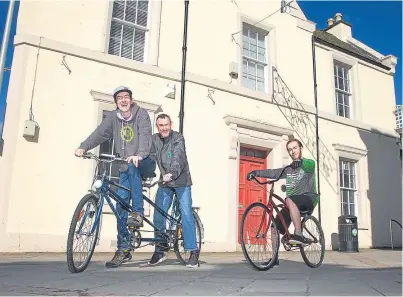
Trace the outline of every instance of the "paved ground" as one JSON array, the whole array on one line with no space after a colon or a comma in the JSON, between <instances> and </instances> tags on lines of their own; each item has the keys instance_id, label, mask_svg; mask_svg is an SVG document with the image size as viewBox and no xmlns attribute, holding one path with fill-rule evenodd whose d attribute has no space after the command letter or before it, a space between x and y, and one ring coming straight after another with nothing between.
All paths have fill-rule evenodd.
<instances>
[{"instance_id":1,"label":"paved ground","mask_svg":"<svg viewBox=\"0 0 403 297\"><path fill-rule=\"evenodd\" d=\"M203 253L201 257L201 267L194 269L189 269L176 263L175 256L170 253L170 259L165 265L157 267L140 267L151 255L147 253L137 253L131 262L117 269L105 269L104 262L110 259L111 254L95 254L92 263L84 273L72 274L68 272L64 254L0 254L0 295L78 295L82 296L97 295L165 295L267 295L297 296L336 295L355 296L359 295L372 296L402 296L402 264L401 251L381 250L364 250L359 253L350 254L327 251L323 265L319 268L313 269L306 266L297 252L281 253L280 266L265 272L257 272L245 263L241 253Z\"/></svg>"}]
</instances>

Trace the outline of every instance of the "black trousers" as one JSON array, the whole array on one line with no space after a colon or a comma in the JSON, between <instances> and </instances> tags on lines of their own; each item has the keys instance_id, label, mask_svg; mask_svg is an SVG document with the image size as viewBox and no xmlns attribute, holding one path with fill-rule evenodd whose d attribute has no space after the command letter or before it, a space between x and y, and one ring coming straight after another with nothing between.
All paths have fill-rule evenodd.
<instances>
[{"instance_id":1,"label":"black trousers","mask_svg":"<svg viewBox=\"0 0 403 297\"><path fill-rule=\"evenodd\" d=\"M313 211L314 207L313 203L312 198L306 195L294 195L287 198L292 200L300 211ZM286 210L283 208L280 212L283 217L285 222L287 225L287 227L289 227L292 221L288 210ZM279 231L283 236L285 233L285 231L278 214L277 214L274 220L275 223Z\"/></svg>"}]
</instances>

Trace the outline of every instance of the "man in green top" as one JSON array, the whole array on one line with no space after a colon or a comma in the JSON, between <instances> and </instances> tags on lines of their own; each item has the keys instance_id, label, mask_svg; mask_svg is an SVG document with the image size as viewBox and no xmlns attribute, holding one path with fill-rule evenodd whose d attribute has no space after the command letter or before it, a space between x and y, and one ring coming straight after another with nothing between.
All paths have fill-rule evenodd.
<instances>
[{"instance_id":1,"label":"man in green top","mask_svg":"<svg viewBox=\"0 0 403 297\"><path fill-rule=\"evenodd\" d=\"M292 139L287 142L286 147L289 154L293 161L290 167L285 170L280 177L283 168L275 169L258 170L252 171L247 175L247 179L251 180L253 176L273 179L284 178L286 179L286 192L287 196L285 202L288 208L295 230L289 241L292 244L303 244L307 242L301 231L301 218L300 211L307 210L312 212L319 199L316 191L315 163L312 159L302 158L302 152L303 144L297 139ZM276 215L275 222L281 234L285 234L279 218ZM287 214L285 208L281 212L288 226L290 225L290 218Z\"/></svg>"}]
</instances>

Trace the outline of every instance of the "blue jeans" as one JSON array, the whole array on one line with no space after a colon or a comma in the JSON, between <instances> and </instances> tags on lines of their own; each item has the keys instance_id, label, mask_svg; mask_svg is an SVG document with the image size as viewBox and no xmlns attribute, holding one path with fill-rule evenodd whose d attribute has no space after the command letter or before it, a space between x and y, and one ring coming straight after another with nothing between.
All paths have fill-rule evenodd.
<instances>
[{"instance_id":1,"label":"blue jeans","mask_svg":"<svg viewBox=\"0 0 403 297\"><path fill-rule=\"evenodd\" d=\"M190 185L185 187L169 188L163 187L159 187L156 196L156 205L160 208L167 213L172 203L174 194L175 192L179 201L184 240L184 249L187 251L199 250L196 243L196 237L194 217L192 211L192 206L191 189ZM153 221L155 226L164 232L166 228L166 218L162 216L160 212L155 209ZM156 245L155 252L163 253L163 247ZM156 234L154 238L162 238Z\"/></svg>"},{"instance_id":2,"label":"blue jeans","mask_svg":"<svg viewBox=\"0 0 403 297\"><path fill-rule=\"evenodd\" d=\"M144 214L144 203L142 191L142 183L141 176L148 176L155 171L155 163L151 158L146 158L140 162L139 167L135 167L132 162L129 164L127 170L123 172L120 172L120 177L119 184L130 189L131 191L131 195L129 198L129 192L123 189L118 188L117 193L123 200L130 204L130 199L134 211L143 216ZM118 234L117 235L117 246L118 250L128 249L130 247L129 240L129 235L126 229L122 231L118 222L117 227ZM126 224L128 216L128 212L121 208L120 204L116 204L116 209L119 216L123 221Z\"/></svg>"}]
</instances>

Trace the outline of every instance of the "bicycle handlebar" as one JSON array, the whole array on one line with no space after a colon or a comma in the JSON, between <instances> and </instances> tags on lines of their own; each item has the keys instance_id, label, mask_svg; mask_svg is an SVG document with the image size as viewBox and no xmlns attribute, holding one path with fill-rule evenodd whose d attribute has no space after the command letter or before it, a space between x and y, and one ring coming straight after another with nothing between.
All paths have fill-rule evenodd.
<instances>
[{"instance_id":1,"label":"bicycle handlebar","mask_svg":"<svg viewBox=\"0 0 403 297\"><path fill-rule=\"evenodd\" d=\"M274 180L274 179L264 182L261 182L254 176L251 177L258 183L261 184L272 184L280 180L281 177L286 169L291 167L291 165L286 165L288 166L285 166L279 176L280 177Z\"/></svg>"},{"instance_id":2,"label":"bicycle handlebar","mask_svg":"<svg viewBox=\"0 0 403 297\"><path fill-rule=\"evenodd\" d=\"M123 162L127 162L126 160L118 157L116 157L112 155L108 155L106 156L111 157L111 160L107 160L101 159L93 153L87 152L83 154L82 158L87 159L93 159L97 161L97 162L101 162L110 163L117 161Z\"/></svg>"},{"instance_id":3,"label":"bicycle handlebar","mask_svg":"<svg viewBox=\"0 0 403 297\"><path fill-rule=\"evenodd\" d=\"M117 161L121 162L125 162L127 163L126 159L123 159L119 157L117 157L113 155L109 155L103 154L103 156L109 157L112 159L110 160L105 160L100 158L96 155L92 153L88 152L87 152L83 154L82 158L87 159L93 159L99 162L111 163ZM154 181L156 182L151 183L143 182L143 187L150 188L154 187L159 181L159 180Z\"/></svg>"}]
</instances>

